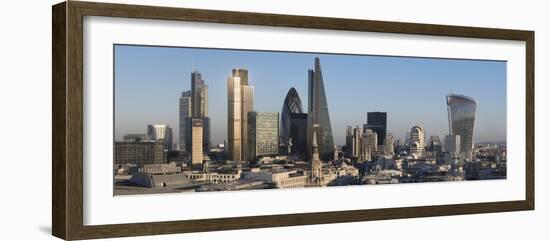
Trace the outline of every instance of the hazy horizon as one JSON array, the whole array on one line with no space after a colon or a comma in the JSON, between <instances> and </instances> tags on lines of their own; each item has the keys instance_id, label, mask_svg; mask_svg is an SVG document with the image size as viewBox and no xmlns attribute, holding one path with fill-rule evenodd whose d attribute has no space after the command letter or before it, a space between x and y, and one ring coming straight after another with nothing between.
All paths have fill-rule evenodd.
<instances>
[{"instance_id":1,"label":"hazy horizon","mask_svg":"<svg viewBox=\"0 0 550 241\"><path fill-rule=\"evenodd\" d=\"M447 112L445 98L449 92L473 97L478 103L474 131L474 142L506 141L506 62L502 61L445 59L335 54L213 49L119 45L115 45L115 94L115 140L121 140L124 134L145 133L147 124L169 124L173 129L173 143L178 143L179 99L182 91L190 90L190 75L193 70L199 71L208 87L208 113L211 120L211 138L213 146L223 142L227 134L227 80L233 68L248 68L250 82L255 88L254 110L261 112L281 112L284 99L290 87L296 87L306 113L308 100L307 91L308 68L312 70L315 56L320 58L335 145L345 145L345 126L361 126L366 122L367 112L381 111L388 113L388 133L392 133L396 139L404 139L405 133L415 125L421 125L426 131L426 141L432 134L443 138L448 132Z\"/></svg>"}]
</instances>

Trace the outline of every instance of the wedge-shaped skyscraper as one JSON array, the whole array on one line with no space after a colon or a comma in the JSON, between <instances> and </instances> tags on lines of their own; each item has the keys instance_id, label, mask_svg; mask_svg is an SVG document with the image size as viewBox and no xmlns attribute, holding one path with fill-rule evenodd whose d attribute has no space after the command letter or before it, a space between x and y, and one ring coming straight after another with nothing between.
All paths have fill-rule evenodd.
<instances>
[{"instance_id":1,"label":"wedge-shaped skyscraper","mask_svg":"<svg viewBox=\"0 0 550 241\"><path fill-rule=\"evenodd\" d=\"M309 69L308 82L308 146L310 151L311 150L313 135L313 129L316 129L319 153L322 160L328 160L333 157L334 149L334 144L329 113L321 69L319 58L315 58L314 70ZM313 128L313 124L317 124L320 126Z\"/></svg>"},{"instance_id":2,"label":"wedge-shaped skyscraper","mask_svg":"<svg viewBox=\"0 0 550 241\"><path fill-rule=\"evenodd\" d=\"M460 153L467 159L471 160L472 158L474 142L473 144L475 113L476 113L477 103L473 98L461 95L453 94L448 94L446 98L448 110L449 130L451 135L456 135L460 136Z\"/></svg>"}]
</instances>

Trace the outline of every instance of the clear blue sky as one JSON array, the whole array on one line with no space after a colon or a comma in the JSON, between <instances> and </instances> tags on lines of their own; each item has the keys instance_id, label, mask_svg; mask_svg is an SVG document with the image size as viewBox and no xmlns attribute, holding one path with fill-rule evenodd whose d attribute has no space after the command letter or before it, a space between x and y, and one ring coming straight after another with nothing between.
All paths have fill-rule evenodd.
<instances>
[{"instance_id":1,"label":"clear blue sky","mask_svg":"<svg viewBox=\"0 0 550 241\"><path fill-rule=\"evenodd\" d=\"M447 112L445 98L447 93L455 93L473 97L478 101L474 135L477 142L506 140L506 62L399 57L254 51L161 47L115 45L115 139L119 140L126 133L145 133L147 124L168 124L173 128L174 142L178 142L178 103L181 92L190 89L190 73L194 69L200 72L209 88L209 115L211 119L212 144L222 143L226 139L227 93L227 80L233 68L245 68L249 70L249 80L255 87L255 111L280 112L288 89L294 86L299 93L303 106L307 111L307 70L313 67L314 57L320 57L335 143L339 145L345 144L345 126L363 125L368 111L383 111L388 113L388 132L393 133L395 137L403 139L406 132L416 125L421 125L426 131L426 136L439 135L442 139L448 132Z\"/></svg>"}]
</instances>

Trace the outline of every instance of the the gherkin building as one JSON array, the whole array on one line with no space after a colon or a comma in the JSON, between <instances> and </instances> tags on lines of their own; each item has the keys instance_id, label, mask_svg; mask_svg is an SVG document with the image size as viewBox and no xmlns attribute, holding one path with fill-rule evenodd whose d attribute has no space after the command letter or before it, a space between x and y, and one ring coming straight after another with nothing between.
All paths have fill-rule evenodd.
<instances>
[{"instance_id":1,"label":"the gherkin building","mask_svg":"<svg viewBox=\"0 0 550 241\"><path fill-rule=\"evenodd\" d=\"M286 147L288 146L288 142L291 135L291 114L296 113L303 113L302 103L297 91L293 86L288 92L284 101L281 113L281 122L280 135L281 143Z\"/></svg>"},{"instance_id":2,"label":"the gherkin building","mask_svg":"<svg viewBox=\"0 0 550 241\"><path fill-rule=\"evenodd\" d=\"M309 71L308 84L308 149L311 149L313 133L313 131L317 132L317 137L319 148L319 153L322 160L327 161L333 156L335 150L328 107L327 102L319 58L315 58L314 69ZM315 124L319 125L314 128Z\"/></svg>"}]
</instances>

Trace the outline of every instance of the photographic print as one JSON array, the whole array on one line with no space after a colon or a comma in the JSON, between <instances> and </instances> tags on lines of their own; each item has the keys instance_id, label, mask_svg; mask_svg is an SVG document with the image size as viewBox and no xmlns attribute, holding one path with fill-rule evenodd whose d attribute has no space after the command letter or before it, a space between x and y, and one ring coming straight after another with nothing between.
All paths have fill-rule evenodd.
<instances>
[{"instance_id":1,"label":"photographic print","mask_svg":"<svg viewBox=\"0 0 550 241\"><path fill-rule=\"evenodd\" d=\"M113 161L114 195L200 192L390 184L506 179L506 61L492 60L456 59L273 51L131 45L114 44L114 152Z\"/></svg>"}]
</instances>

